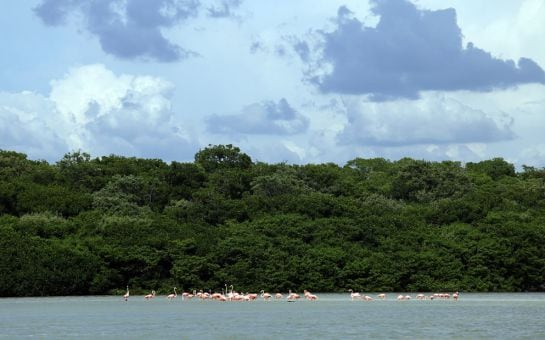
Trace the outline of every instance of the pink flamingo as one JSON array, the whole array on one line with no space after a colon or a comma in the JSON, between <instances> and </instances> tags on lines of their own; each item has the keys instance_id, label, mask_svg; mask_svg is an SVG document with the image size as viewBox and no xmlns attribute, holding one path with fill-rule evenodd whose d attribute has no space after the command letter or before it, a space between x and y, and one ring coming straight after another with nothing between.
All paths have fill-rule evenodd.
<instances>
[{"instance_id":1,"label":"pink flamingo","mask_svg":"<svg viewBox=\"0 0 545 340\"><path fill-rule=\"evenodd\" d=\"M351 300L358 299L362 298L361 297L361 294L357 292L353 292L353 290L351 289L347 290L351 293Z\"/></svg>"},{"instance_id":2,"label":"pink flamingo","mask_svg":"<svg viewBox=\"0 0 545 340\"><path fill-rule=\"evenodd\" d=\"M366 301L370 301L375 300L370 296L366 295L362 297L362 300Z\"/></svg>"},{"instance_id":3,"label":"pink flamingo","mask_svg":"<svg viewBox=\"0 0 545 340\"><path fill-rule=\"evenodd\" d=\"M127 285L127 290L125 294L123 296L124 300L127 301L128 301L129 295L130 295L129 292L129 288Z\"/></svg>"},{"instance_id":4,"label":"pink flamingo","mask_svg":"<svg viewBox=\"0 0 545 340\"><path fill-rule=\"evenodd\" d=\"M270 294L263 291L265 290L261 290L261 297L265 300L267 301L273 296Z\"/></svg>"},{"instance_id":5,"label":"pink flamingo","mask_svg":"<svg viewBox=\"0 0 545 340\"><path fill-rule=\"evenodd\" d=\"M459 294L457 290L456 292L454 292L452 296L455 301L457 301L459 296Z\"/></svg>"},{"instance_id":6,"label":"pink flamingo","mask_svg":"<svg viewBox=\"0 0 545 340\"><path fill-rule=\"evenodd\" d=\"M226 296L229 301L233 300L235 296L234 292L233 291L233 287L234 289L233 285L228 286L230 287L230 291L228 293L227 290L227 284L225 284Z\"/></svg>"},{"instance_id":7,"label":"pink flamingo","mask_svg":"<svg viewBox=\"0 0 545 340\"><path fill-rule=\"evenodd\" d=\"M254 293L247 293L246 295L249 299L250 300L252 301L257 299L258 294Z\"/></svg>"},{"instance_id":8,"label":"pink flamingo","mask_svg":"<svg viewBox=\"0 0 545 340\"><path fill-rule=\"evenodd\" d=\"M275 295L275 299L278 299L276 300L281 299L283 298L283 295L280 293L276 293Z\"/></svg>"},{"instance_id":9,"label":"pink flamingo","mask_svg":"<svg viewBox=\"0 0 545 340\"><path fill-rule=\"evenodd\" d=\"M173 294L169 294L167 297L167 299L171 300L177 297L176 287L174 287L174 292Z\"/></svg>"},{"instance_id":10,"label":"pink flamingo","mask_svg":"<svg viewBox=\"0 0 545 340\"><path fill-rule=\"evenodd\" d=\"M152 294L148 294L143 297L147 300L149 300L155 297L156 295L156 293L153 289L151 293Z\"/></svg>"},{"instance_id":11,"label":"pink flamingo","mask_svg":"<svg viewBox=\"0 0 545 340\"><path fill-rule=\"evenodd\" d=\"M287 298L288 301L292 301L300 298L300 295L295 293L292 293L291 289L290 291L289 289L289 294Z\"/></svg>"},{"instance_id":12,"label":"pink flamingo","mask_svg":"<svg viewBox=\"0 0 545 340\"><path fill-rule=\"evenodd\" d=\"M224 295L220 293L214 293L210 295L210 298L214 300L218 300Z\"/></svg>"},{"instance_id":13,"label":"pink flamingo","mask_svg":"<svg viewBox=\"0 0 545 340\"><path fill-rule=\"evenodd\" d=\"M379 297L377 298L384 299L386 298L386 294L382 293L377 295Z\"/></svg>"},{"instance_id":14,"label":"pink flamingo","mask_svg":"<svg viewBox=\"0 0 545 340\"><path fill-rule=\"evenodd\" d=\"M313 294L311 294L308 290L304 290L304 297L308 300L313 301L317 300L317 296Z\"/></svg>"}]
</instances>

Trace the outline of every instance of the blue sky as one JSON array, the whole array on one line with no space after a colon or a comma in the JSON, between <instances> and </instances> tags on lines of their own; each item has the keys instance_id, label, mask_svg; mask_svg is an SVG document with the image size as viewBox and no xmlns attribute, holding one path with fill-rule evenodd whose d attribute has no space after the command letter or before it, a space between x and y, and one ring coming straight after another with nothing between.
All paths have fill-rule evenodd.
<instances>
[{"instance_id":1,"label":"blue sky","mask_svg":"<svg viewBox=\"0 0 545 340\"><path fill-rule=\"evenodd\" d=\"M433 0L302 0L298 1L200 0L32 0L6 2L0 14L1 49L0 60L0 149L21 151L31 158L58 162L67 151L83 150L95 157L111 154L192 162L195 152L209 144L235 144L257 161L305 164L332 162L340 164L357 157L383 157L394 160L404 157L431 160L477 161L500 156L517 165L545 166L545 141L542 137L545 126L545 28L545 2L538 0L507 1Z\"/></svg>"}]
</instances>

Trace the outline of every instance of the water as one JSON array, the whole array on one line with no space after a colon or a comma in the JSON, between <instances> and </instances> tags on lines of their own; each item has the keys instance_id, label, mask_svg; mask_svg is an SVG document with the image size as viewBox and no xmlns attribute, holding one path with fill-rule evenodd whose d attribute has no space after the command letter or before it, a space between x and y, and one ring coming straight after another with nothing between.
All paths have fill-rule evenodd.
<instances>
[{"instance_id":1,"label":"water","mask_svg":"<svg viewBox=\"0 0 545 340\"><path fill-rule=\"evenodd\" d=\"M462 293L458 301L448 300L419 301L414 299L407 301L396 301L397 294L388 294L387 300L361 301L350 301L350 294L318 294L319 300L314 302L301 300L290 304L286 301L222 302L177 299L169 302L163 295L146 302L142 296L131 296L127 303L119 296L31 298L0 298L0 338L12 339L29 338L47 339L56 338L86 338L197 339L309 339L324 338L328 339L395 338L503 338L507 339L522 338L532 339L545 337L545 293L527 293L505 294L498 293L478 294Z\"/></svg>"}]
</instances>

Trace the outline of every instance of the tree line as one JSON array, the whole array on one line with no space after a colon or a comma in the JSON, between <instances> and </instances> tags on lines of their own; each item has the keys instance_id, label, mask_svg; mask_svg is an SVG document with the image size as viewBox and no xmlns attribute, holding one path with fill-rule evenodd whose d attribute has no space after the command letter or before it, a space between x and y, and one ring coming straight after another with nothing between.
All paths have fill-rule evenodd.
<instances>
[{"instance_id":1,"label":"tree line","mask_svg":"<svg viewBox=\"0 0 545 340\"><path fill-rule=\"evenodd\" d=\"M115 294L130 286L131 292L168 291L174 286L187 291L195 289L218 291L228 283L243 291L296 291L305 289L324 292L365 291L543 291L545 287L545 169L524 166L519 173L512 164L500 158L465 164L451 161L435 162L405 158L396 161L356 158L341 166L332 163L297 165L256 162L234 145L210 145L196 153L194 162L171 162L113 155L94 158L82 151L68 153L57 163L29 159L22 153L0 149L0 296L25 296Z\"/></svg>"}]
</instances>

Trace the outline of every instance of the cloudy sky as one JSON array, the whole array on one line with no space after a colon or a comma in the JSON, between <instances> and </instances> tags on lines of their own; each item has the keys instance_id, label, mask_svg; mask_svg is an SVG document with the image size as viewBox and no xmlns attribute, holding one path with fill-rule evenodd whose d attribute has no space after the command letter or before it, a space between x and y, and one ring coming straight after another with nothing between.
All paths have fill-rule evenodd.
<instances>
[{"instance_id":1,"label":"cloudy sky","mask_svg":"<svg viewBox=\"0 0 545 340\"><path fill-rule=\"evenodd\" d=\"M58 162L67 151L83 150L95 157L111 154L192 162L195 152L209 144L235 144L255 160L272 163L283 162L300 164L334 162L341 165L357 157L382 157L394 160L404 157L431 160L459 160L465 162L501 157L517 165L545 166L545 23L545 3L541 0L439 0L262 0L27 0L6 2L0 14L0 149L24 152L31 158Z\"/></svg>"}]
</instances>

